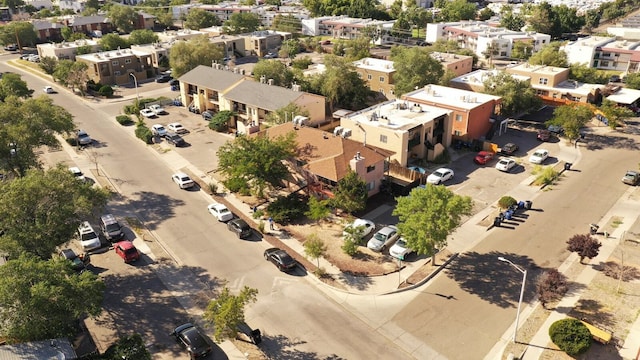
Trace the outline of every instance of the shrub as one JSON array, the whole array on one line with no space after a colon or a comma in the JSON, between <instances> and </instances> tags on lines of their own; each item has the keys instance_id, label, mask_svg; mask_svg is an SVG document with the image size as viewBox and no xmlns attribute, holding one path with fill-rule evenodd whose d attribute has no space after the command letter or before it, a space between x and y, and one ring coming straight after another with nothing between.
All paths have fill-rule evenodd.
<instances>
[{"instance_id":1,"label":"shrub","mask_svg":"<svg viewBox=\"0 0 640 360\"><path fill-rule=\"evenodd\" d=\"M232 177L234 178L230 178L223 181L223 184L230 192L235 193L243 193L248 190L248 185L245 179L237 177Z\"/></svg>"},{"instance_id":2,"label":"shrub","mask_svg":"<svg viewBox=\"0 0 640 360\"><path fill-rule=\"evenodd\" d=\"M284 197L285 196L280 196L266 208L267 212L276 223L287 224L304 216L304 212L307 211L307 204L305 200L292 193L291 195Z\"/></svg>"},{"instance_id":3,"label":"shrub","mask_svg":"<svg viewBox=\"0 0 640 360\"><path fill-rule=\"evenodd\" d=\"M258 229L260 233L264 234L265 232L265 222L261 220L260 221L258 224Z\"/></svg>"},{"instance_id":4,"label":"shrub","mask_svg":"<svg viewBox=\"0 0 640 360\"><path fill-rule=\"evenodd\" d=\"M536 165L533 172L534 175L538 175L534 181L534 185L538 186L545 185L552 185L559 176L559 172L554 169L551 166L543 167Z\"/></svg>"},{"instance_id":5,"label":"shrub","mask_svg":"<svg viewBox=\"0 0 640 360\"><path fill-rule=\"evenodd\" d=\"M233 112L224 110L226 111L221 111L214 115L209 122L209 128L215 131L221 132L227 129L228 122L234 114Z\"/></svg>"},{"instance_id":6,"label":"shrub","mask_svg":"<svg viewBox=\"0 0 640 360\"><path fill-rule=\"evenodd\" d=\"M113 95L113 88L109 85L104 85L99 88L98 92L101 96L110 97Z\"/></svg>"},{"instance_id":7,"label":"shrub","mask_svg":"<svg viewBox=\"0 0 640 360\"><path fill-rule=\"evenodd\" d=\"M591 345L592 341L592 336L587 327L580 320L568 318L570 319L564 319L554 322L549 329L549 335L553 343L569 355L573 356L581 354L587 351Z\"/></svg>"},{"instance_id":8,"label":"shrub","mask_svg":"<svg viewBox=\"0 0 640 360\"><path fill-rule=\"evenodd\" d=\"M136 136L147 144L152 144L153 142L153 135L151 131L143 122L139 122L136 128L135 133Z\"/></svg>"},{"instance_id":9,"label":"shrub","mask_svg":"<svg viewBox=\"0 0 640 360\"><path fill-rule=\"evenodd\" d=\"M264 214L264 211L262 210L256 210L258 211L254 211L252 216L253 216L254 219L262 218Z\"/></svg>"},{"instance_id":10,"label":"shrub","mask_svg":"<svg viewBox=\"0 0 640 360\"><path fill-rule=\"evenodd\" d=\"M517 200L510 196L504 196L499 199L498 204L501 209L506 209L515 204L517 204Z\"/></svg>"},{"instance_id":11,"label":"shrub","mask_svg":"<svg viewBox=\"0 0 640 360\"><path fill-rule=\"evenodd\" d=\"M341 247L344 253L352 257L356 255L358 251L358 246L355 242L350 239L345 239L343 244Z\"/></svg>"},{"instance_id":12,"label":"shrub","mask_svg":"<svg viewBox=\"0 0 640 360\"><path fill-rule=\"evenodd\" d=\"M119 115L117 116L116 117L116 121L120 124L124 126L132 125L133 121L129 115Z\"/></svg>"},{"instance_id":13,"label":"shrub","mask_svg":"<svg viewBox=\"0 0 640 360\"><path fill-rule=\"evenodd\" d=\"M212 182L208 184L208 189L211 194L216 194L218 190L218 184Z\"/></svg>"},{"instance_id":14,"label":"shrub","mask_svg":"<svg viewBox=\"0 0 640 360\"><path fill-rule=\"evenodd\" d=\"M577 253L580 258L580 263L582 264L585 257L591 259L597 256L600 248L602 244L595 238L588 234L576 234L570 238L567 242L568 245L567 248L568 251Z\"/></svg>"},{"instance_id":15,"label":"shrub","mask_svg":"<svg viewBox=\"0 0 640 360\"><path fill-rule=\"evenodd\" d=\"M543 274L539 279L536 285L539 300L546 309L546 303L557 300L563 296L566 292L568 290L566 277L556 269L551 269Z\"/></svg>"}]
</instances>

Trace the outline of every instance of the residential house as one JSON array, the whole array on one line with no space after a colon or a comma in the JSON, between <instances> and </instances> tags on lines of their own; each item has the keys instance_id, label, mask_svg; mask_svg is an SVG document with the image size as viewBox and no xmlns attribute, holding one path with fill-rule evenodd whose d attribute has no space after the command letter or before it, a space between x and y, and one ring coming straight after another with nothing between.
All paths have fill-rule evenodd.
<instances>
[{"instance_id":1,"label":"residential house","mask_svg":"<svg viewBox=\"0 0 640 360\"><path fill-rule=\"evenodd\" d=\"M359 77L365 81L371 91L378 92L386 98L389 99L395 99L394 81L393 77L395 73L394 65L393 61L371 58L364 58L354 62L352 62Z\"/></svg>"},{"instance_id":2,"label":"residential house","mask_svg":"<svg viewBox=\"0 0 640 360\"><path fill-rule=\"evenodd\" d=\"M402 99L407 101L409 107L420 105L428 105L453 111L450 116L452 120L452 134L454 138L463 140L484 139L492 128L495 121L496 113L496 109L499 105L501 101L501 97L448 87L431 84L409 93L402 95Z\"/></svg>"},{"instance_id":3,"label":"residential house","mask_svg":"<svg viewBox=\"0 0 640 360\"><path fill-rule=\"evenodd\" d=\"M8 345L4 345L0 346L0 359L7 360L43 359L55 359L76 360L78 357L71 343L68 339L60 338L57 339L37 341Z\"/></svg>"},{"instance_id":4,"label":"residential house","mask_svg":"<svg viewBox=\"0 0 640 360\"><path fill-rule=\"evenodd\" d=\"M35 30L38 41L43 42L59 42L63 40L62 33L61 31L65 26L59 23L54 22L47 20L33 20L31 22Z\"/></svg>"},{"instance_id":5,"label":"residential house","mask_svg":"<svg viewBox=\"0 0 640 360\"><path fill-rule=\"evenodd\" d=\"M155 28L155 24L156 16L143 12L138 12L138 17L135 25L135 29L140 30L145 30L143 29L152 30Z\"/></svg>"},{"instance_id":6,"label":"residential house","mask_svg":"<svg viewBox=\"0 0 640 360\"><path fill-rule=\"evenodd\" d=\"M430 55L435 59L441 62L442 65L445 72L448 71L454 73L457 77L470 72L473 70L473 57L471 56L461 55L448 53L436 52L432 52Z\"/></svg>"},{"instance_id":7,"label":"residential house","mask_svg":"<svg viewBox=\"0 0 640 360\"><path fill-rule=\"evenodd\" d=\"M79 33L83 33L89 36L97 31L99 31L104 34L113 32L115 28L109 20L106 15L93 15L91 16L69 16L62 18L61 22L62 24L71 28L73 32Z\"/></svg>"},{"instance_id":8,"label":"residential house","mask_svg":"<svg viewBox=\"0 0 640 360\"><path fill-rule=\"evenodd\" d=\"M339 126L334 131L334 135L342 136L376 148L385 150L390 153L390 161L398 164L403 167L408 166L410 162L423 159L428 161L432 161L443 153L451 143L453 124L451 118L452 110L433 106L417 104L404 100L397 99L385 102L341 117Z\"/></svg>"},{"instance_id":9,"label":"residential house","mask_svg":"<svg viewBox=\"0 0 640 360\"><path fill-rule=\"evenodd\" d=\"M153 66L150 54L130 49L123 49L82 55L76 55L76 61L83 62L88 64L88 74L90 79L97 83L108 85L121 85L125 84L138 83L146 79L155 76L155 70Z\"/></svg>"},{"instance_id":10,"label":"residential house","mask_svg":"<svg viewBox=\"0 0 640 360\"><path fill-rule=\"evenodd\" d=\"M51 10L53 8L53 4L52 0L25 0L23 5L30 5L39 10L42 9L47 9Z\"/></svg>"},{"instance_id":11,"label":"residential house","mask_svg":"<svg viewBox=\"0 0 640 360\"><path fill-rule=\"evenodd\" d=\"M96 40L84 39L81 40L77 40L73 42L50 43L38 44L37 46L38 54L41 58L46 57L53 57L59 60L70 60L75 61L78 48L87 46L91 48L91 53L99 52L100 46Z\"/></svg>"},{"instance_id":12,"label":"residential house","mask_svg":"<svg viewBox=\"0 0 640 360\"><path fill-rule=\"evenodd\" d=\"M171 47L171 43L162 42L157 43L138 45L131 45L131 50L140 53L146 53L150 55L151 59L152 66L157 69L164 69L169 67L169 56Z\"/></svg>"},{"instance_id":13,"label":"residential house","mask_svg":"<svg viewBox=\"0 0 640 360\"><path fill-rule=\"evenodd\" d=\"M618 71L625 73L637 73L640 69L640 41L617 40L613 37L607 37L591 36L578 39L563 46L562 49L567 55L567 59L570 64L583 64L587 66L602 70Z\"/></svg>"},{"instance_id":14,"label":"residential house","mask_svg":"<svg viewBox=\"0 0 640 360\"><path fill-rule=\"evenodd\" d=\"M57 0L58 5L61 11L69 10L77 14L77 13L81 13L84 9L86 4L86 0Z\"/></svg>"},{"instance_id":15,"label":"residential house","mask_svg":"<svg viewBox=\"0 0 640 360\"><path fill-rule=\"evenodd\" d=\"M209 110L215 113L225 109L225 106L221 106L222 96L223 93L248 77L241 73L232 71L228 71L201 65L182 75L179 79L181 86L181 98L183 103L189 108L202 112ZM254 81L250 77L249 81Z\"/></svg>"},{"instance_id":16,"label":"residential house","mask_svg":"<svg viewBox=\"0 0 640 360\"><path fill-rule=\"evenodd\" d=\"M492 53L491 57L502 58L510 58L515 42L527 42L532 44L533 48L532 52L536 52L551 41L550 35L533 32L515 31L495 27L486 22L474 21L459 21L461 22L437 23L431 23L427 24L426 37L426 43L434 43L440 40L455 41L460 48L469 49L473 51L479 58L484 59L486 53Z\"/></svg>"},{"instance_id":17,"label":"residential house","mask_svg":"<svg viewBox=\"0 0 640 360\"><path fill-rule=\"evenodd\" d=\"M380 186L384 177L385 164L388 154L367 146L360 142L326 132L322 130L304 126L299 126L291 122L287 122L261 131L257 134L274 138L295 132L298 147L296 159L291 159L291 166L301 175L308 186L310 192L323 197L333 197L333 190L340 180L351 171L355 171L366 184L369 197L377 194L380 190Z\"/></svg>"}]
</instances>

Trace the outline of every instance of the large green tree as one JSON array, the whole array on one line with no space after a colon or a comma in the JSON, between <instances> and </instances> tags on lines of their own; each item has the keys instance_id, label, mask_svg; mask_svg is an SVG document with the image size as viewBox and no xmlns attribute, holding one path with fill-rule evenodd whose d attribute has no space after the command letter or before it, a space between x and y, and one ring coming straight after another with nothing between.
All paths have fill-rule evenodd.
<instances>
[{"instance_id":1,"label":"large green tree","mask_svg":"<svg viewBox=\"0 0 640 360\"><path fill-rule=\"evenodd\" d=\"M594 84L607 84L610 76L608 72L591 67L584 64L570 64L570 73L569 78L576 80L580 82Z\"/></svg>"},{"instance_id":2,"label":"large green tree","mask_svg":"<svg viewBox=\"0 0 640 360\"><path fill-rule=\"evenodd\" d=\"M18 44L21 48L27 46L34 46L37 40L37 35L34 26L30 22L18 21L14 21L0 27L0 41L3 45L14 44Z\"/></svg>"},{"instance_id":3,"label":"large green tree","mask_svg":"<svg viewBox=\"0 0 640 360\"><path fill-rule=\"evenodd\" d=\"M604 113L606 118L608 122L608 126L614 129L618 126L625 123L625 119L626 120L635 116L632 110L628 108L617 104L609 100L605 99L601 105L600 110Z\"/></svg>"},{"instance_id":4,"label":"large green tree","mask_svg":"<svg viewBox=\"0 0 640 360\"><path fill-rule=\"evenodd\" d=\"M499 72L484 80L484 86L485 90L488 94L495 95L502 97L500 108L500 114L504 116L513 116L539 108L541 104L541 100L537 95L535 90L530 86L529 82L516 79L511 75L504 72Z\"/></svg>"},{"instance_id":5,"label":"large green tree","mask_svg":"<svg viewBox=\"0 0 640 360\"><path fill-rule=\"evenodd\" d=\"M278 60L268 60L264 59L257 62L253 69L254 78L258 81L264 76L264 80L272 79L274 84L275 85L283 87L290 87L293 80L293 74L285 64Z\"/></svg>"},{"instance_id":6,"label":"large green tree","mask_svg":"<svg viewBox=\"0 0 640 360\"><path fill-rule=\"evenodd\" d=\"M202 35L185 42L178 42L173 45L169 57L172 70L172 77L177 78L197 67L199 65L211 66L213 61L220 62L224 56L222 48L216 44L210 42L206 35Z\"/></svg>"},{"instance_id":7,"label":"large green tree","mask_svg":"<svg viewBox=\"0 0 640 360\"><path fill-rule=\"evenodd\" d=\"M557 39L561 34L561 27L557 18L550 4L545 1L534 8L529 20L529 27L533 30L540 33L551 35L551 39Z\"/></svg>"},{"instance_id":8,"label":"large green tree","mask_svg":"<svg viewBox=\"0 0 640 360\"><path fill-rule=\"evenodd\" d=\"M444 70L441 63L432 57L429 51L421 47L412 47L410 48L397 46L392 48L391 54L391 58L394 62L394 67L396 71L394 76L395 86L395 91L398 96L429 84L438 84L444 73Z\"/></svg>"},{"instance_id":9,"label":"large green tree","mask_svg":"<svg viewBox=\"0 0 640 360\"><path fill-rule=\"evenodd\" d=\"M139 29L137 30L133 30L130 35L128 39L128 43L139 45L155 43L159 41L159 37L152 30L146 29Z\"/></svg>"},{"instance_id":10,"label":"large green tree","mask_svg":"<svg viewBox=\"0 0 640 360\"><path fill-rule=\"evenodd\" d=\"M220 147L217 152L219 165L217 170L225 176L225 183L241 181L249 187L255 190L258 195L263 194L264 189L268 187L278 187L290 173L284 161L293 157L296 151L295 132L291 132L285 136L280 136L272 139L266 136L239 136L233 141L229 141Z\"/></svg>"},{"instance_id":11,"label":"large green tree","mask_svg":"<svg viewBox=\"0 0 640 360\"><path fill-rule=\"evenodd\" d=\"M45 172L38 170L29 170L24 177L15 179L2 185L0 195L0 228L4 230L4 234L0 238L0 250L8 253L13 256L25 252L33 254L43 259L48 259L58 246L63 244L72 239L78 226L82 221L90 219L103 209L109 196L106 190L93 187L87 183L78 181L66 168L60 166ZM18 153L23 150L18 147Z\"/></svg>"},{"instance_id":12,"label":"large green tree","mask_svg":"<svg viewBox=\"0 0 640 360\"><path fill-rule=\"evenodd\" d=\"M111 34L105 34L99 41L101 48L105 51L121 49L130 47L130 43L129 40L117 34L109 33Z\"/></svg>"},{"instance_id":13,"label":"large green tree","mask_svg":"<svg viewBox=\"0 0 640 360\"><path fill-rule=\"evenodd\" d=\"M250 33L259 29L260 28L261 20L257 14L245 12L231 14L229 19L224 24L224 29L225 33L230 34L237 34Z\"/></svg>"},{"instance_id":14,"label":"large green tree","mask_svg":"<svg viewBox=\"0 0 640 360\"><path fill-rule=\"evenodd\" d=\"M457 195L444 186L428 185L424 188L414 188L408 196L397 198L397 205L393 212L399 219L397 226L401 235L407 241L407 246L418 254L432 256L432 264L435 264L435 254L446 246L448 236L460 223L462 217L471 213L473 203L470 197Z\"/></svg>"},{"instance_id":15,"label":"large green tree","mask_svg":"<svg viewBox=\"0 0 640 360\"><path fill-rule=\"evenodd\" d=\"M132 7L118 4L114 4L108 8L107 14L112 24L120 31L125 33L129 33L135 29L135 25L138 20L138 14L136 10Z\"/></svg>"},{"instance_id":16,"label":"large green tree","mask_svg":"<svg viewBox=\"0 0 640 360\"><path fill-rule=\"evenodd\" d=\"M13 73L5 73L0 80L0 100L3 101L10 96L25 98L31 97L34 91L34 90L28 88L28 86L26 82L22 80L20 75Z\"/></svg>"},{"instance_id":17,"label":"large green tree","mask_svg":"<svg viewBox=\"0 0 640 360\"><path fill-rule=\"evenodd\" d=\"M282 42L281 47L279 52L279 56L291 59L295 57L301 50L301 45L298 39L289 39Z\"/></svg>"},{"instance_id":18,"label":"large green tree","mask_svg":"<svg viewBox=\"0 0 640 360\"><path fill-rule=\"evenodd\" d=\"M563 127L565 136L571 141L578 138L580 135L580 131L594 116L592 109L586 105L577 104L558 106L554 111L553 118L547 121L547 125L557 125Z\"/></svg>"},{"instance_id":19,"label":"large green tree","mask_svg":"<svg viewBox=\"0 0 640 360\"><path fill-rule=\"evenodd\" d=\"M211 12L198 8L194 8L189 11L185 17L184 26L186 28L194 30L197 30L214 26L219 26L222 24L218 16Z\"/></svg>"},{"instance_id":20,"label":"large green tree","mask_svg":"<svg viewBox=\"0 0 640 360\"><path fill-rule=\"evenodd\" d=\"M451 21L470 20L475 18L477 10L476 4L465 0L454 0L452 1L446 1L442 3L445 5L441 8L441 12L437 15L441 20L446 22Z\"/></svg>"},{"instance_id":21,"label":"large green tree","mask_svg":"<svg viewBox=\"0 0 640 360\"><path fill-rule=\"evenodd\" d=\"M25 2L22 0L2 0L2 6L9 7L13 13L16 13L18 9L19 8L25 5Z\"/></svg>"},{"instance_id":22,"label":"large green tree","mask_svg":"<svg viewBox=\"0 0 640 360\"><path fill-rule=\"evenodd\" d=\"M513 12L512 6L508 5L509 6L504 6L501 10L500 26L508 29L514 31L521 31L524 26L525 26L526 22L525 18L521 14L517 14Z\"/></svg>"},{"instance_id":23,"label":"large green tree","mask_svg":"<svg viewBox=\"0 0 640 360\"><path fill-rule=\"evenodd\" d=\"M258 290L251 288L245 286L238 295L233 295L227 287L223 288L219 295L215 299L210 301L203 315L204 320L215 327L214 336L217 341L221 341L227 338L235 339L240 327L245 321L245 308L248 304L256 302Z\"/></svg>"},{"instance_id":24,"label":"large green tree","mask_svg":"<svg viewBox=\"0 0 640 360\"><path fill-rule=\"evenodd\" d=\"M563 50L559 50L562 43L558 42L551 42L543 47L529 58L529 63L533 65L543 65L559 67L567 67L568 65L567 54Z\"/></svg>"},{"instance_id":25,"label":"large green tree","mask_svg":"<svg viewBox=\"0 0 640 360\"><path fill-rule=\"evenodd\" d=\"M625 86L632 89L640 89L640 73L631 73L627 75L626 75L624 79L625 83Z\"/></svg>"},{"instance_id":26,"label":"large green tree","mask_svg":"<svg viewBox=\"0 0 640 360\"><path fill-rule=\"evenodd\" d=\"M125 336L121 338L115 343L108 348L101 358L103 360L126 360L130 359L143 360L150 360L152 359L151 355L147 349L144 340L140 334L134 333L135 334Z\"/></svg>"},{"instance_id":27,"label":"large green tree","mask_svg":"<svg viewBox=\"0 0 640 360\"><path fill-rule=\"evenodd\" d=\"M347 59L351 61L355 61L363 58L371 56L370 49L370 38L365 37L362 37L349 41L345 50L345 55Z\"/></svg>"},{"instance_id":28,"label":"large green tree","mask_svg":"<svg viewBox=\"0 0 640 360\"><path fill-rule=\"evenodd\" d=\"M0 267L0 321L3 325L0 329L0 336L12 342L23 342L64 337L73 337L76 333L76 321L86 316L97 316L102 310L102 303L105 284L92 272L75 273L70 262L59 258L43 261L32 255L23 254Z\"/></svg>"},{"instance_id":29,"label":"large green tree","mask_svg":"<svg viewBox=\"0 0 640 360\"><path fill-rule=\"evenodd\" d=\"M363 210L366 206L366 202L368 198L367 184L360 177L355 171L349 171L343 178L339 180L334 191L334 197L330 200L333 207L344 210L345 212L352 213Z\"/></svg>"},{"instance_id":30,"label":"large green tree","mask_svg":"<svg viewBox=\"0 0 640 360\"><path fill-rule=\"evenodd\" d=\"M371 92L364 81L359 76L351 62L341 57L327 55L325 58L326 71L322 74L318 75L314 80L319 93L326 97L332 112L336 105L346 108L355 110L363 108L366 104Z\"/></svg>"}]
</instances>

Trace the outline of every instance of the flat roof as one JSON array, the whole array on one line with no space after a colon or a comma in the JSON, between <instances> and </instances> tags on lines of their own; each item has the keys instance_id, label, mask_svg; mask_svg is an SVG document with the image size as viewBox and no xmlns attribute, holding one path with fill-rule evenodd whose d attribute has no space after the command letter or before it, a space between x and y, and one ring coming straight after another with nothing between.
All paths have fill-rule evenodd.
<instances>
[{"instance_id":1,"label":"flat roof","mask_svg":"<svg viewBox=\"0 0 640 360\"><path fill-rule=\"evenodd\" d=\"M363 69L389 73L395 71L394 66L394 61L372 58L368 57L352 62L355 67Z\"/></svg>"},{"instance_id":2,"label":"flat roof","mask_svg":"<svg viewBox=\"0 0 640 360\"><path fill-rule=\"evenodd\" d=\"M603 89L607 86L599 84L595 84L581 83L574 80L567 80L558 84L554 87L550 86L546 86L538 84L533 84L532 87L536 89L543 89L552 90L557 92L561 92L586 96L592 93L596 89Z\"/></svg>"},{"instance_id":3,"label":"flat roof","mask_svg":"<svg viewBox=\"0 0 640 360\"><path fill-rule=\"evenodd\" d=\"M502 71L495 69L490 70L486 70L480 69L463 75L455 78L450 81L454 82L472 84L479 85L483 85L485 80L492 76L496 75ZM522 81L530 81L531 78L528 76L506 73L515 79Z\"/></svg>"},{"instance_id":4,"label":"flat roof","mask_svg":"<svg viewBox=\"0 0 640 360\"><path fill-rule=\"evenodd\" d=\"M607 97L607 99L617 103L622 104L629 105L640 99L640 90L633 89L627 88L622 88L617 92Z\"/></svg>"},{"instance_id":5,"label":"flat roof","mask_svg":"<svg viewBox=\"0 0 640 360\"><path fill-rule=\"evenodd\" d=\"M518 71L523 71L531 73L550 75L553 75L570 70L567 68L558 67L542 65L533 65L526 62L521 64L511 66L508 68Z\"/></svg>"},{"instance_id":6,"label":"flat roof","mask_svg":"<svg viewBox=\"0 0 640 360\"><path fill-rule=\"evenodd\" d=\"M134 55L135 56L148 56L150 52L141 50L131 49L122 49L118 50L113 50L94 53L78 55L77 54L76 59L85 59L89 61L96 62L100 62L109 61L123 57Z\"/></svg>"},{"instance_id":7,"label":"flat roof","mask_svg":"<svg viewBox=\"0 0 640 360\"><path fill-rule=\"evenodd\" d=\"M502 97L454 88L431 84L402 96L410 101L423 101L427 103L440 104L451 107L470 110L489 102L494 101L498 101Z\"/></svg>"},{"instance_id":8,"label":"flat roof","mask_svg":"<svg viewBox=\"0 0 640 360\"><path fill-rule=\"evenodd\" d=\"M344 118L366 126L385 128L398 131L408 131L419 125L427 123L441 116L450 114L451 110L436 107L427 105L414 105L409 101L396 99L364 109L354 113L349 114L343 117Z\"/></svg>"}]
</instances>

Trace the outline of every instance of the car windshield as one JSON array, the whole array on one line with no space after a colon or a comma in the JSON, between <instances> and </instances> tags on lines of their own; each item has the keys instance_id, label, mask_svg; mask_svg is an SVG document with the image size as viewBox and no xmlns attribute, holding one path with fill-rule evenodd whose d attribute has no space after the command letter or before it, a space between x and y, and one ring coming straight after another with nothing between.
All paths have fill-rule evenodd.
<instances>
[{"instance_id":1,"label":"car windshield","mask_svg":"<svg viewBox=\"0 0 640 360\"><path fill-rule=\"evenodd\" d=\"M182 138L179 135L173 134L169 136L171 137L170 138L173 140L178 140Z\"/></svg>"},{"instance_id":2,"label":"car windshield","mask_svg":"<svg viewBox=\"0 0 640 360\"><path fill-rule=\"evenodd\" d=\"M406 247L406 242L403 240L401 239L396 242L396 246L404 248Z\"/></svg>"},{"instance_id":3,"label":"car windshield","mask_svg":"<svg viewBox=\"0 0 640 360\"><path fill-rule=\"evenodd\" d=\"M627 172L625 176L625 177L630 178L634 178L636 177L636 173L634 172Z\"/></svg>"},{"instance_id":4,"label":"car windshield","mask_svg":"<svg viewBox=\"0 0 640 360\"><path fill-rule=\"evenodd\" d=\"M87 240L91 240L97 238L97 235L93 232L86 232L81 234L81 240L83 241Z\"/></svg>"},{"instance_id":5,"label":"car windshield","mask_svg":"<svg viewBox=\"0 0 640 360\"><path fill-rule=\"evenodd\" d=\"M443 177L444 175L444 173L439 171L437 171L433 173L435 176L439 177Z\"/></svg>"},{"instance_id":6,"label":"car windshield","mask_svg":"<svg viewBox=\"0 0 640 360\"><path fill-rule=\"evenodd\" d=\"M78 137L81 138L87 138L88 136L88 134L84 133L78 134Z\"/></svg>"},{"instance_id":7,"label":"car windshield","mask_svg":"<svg viewBox=\"0 0 640 360\"><path fill-rule=\"evenodd\" d=\"M125 255L135 255L137 252L135 248L129 248L124 251Z\"/></svg>"},{"instance_id":8,"label":"car windshield","mask_svg":"<svg viewBox=\"0 0 640 360\"><path fill-rule=\"evenodd\" d=\"M110 224L106 226L107 233L108 232L113 232L121 230L119 224L115 223L114 224Z\"/></svg>"},{"instance_id":9,"label":"car windshield","mask_svg":"<svg viewBox=\"0 0 640 360\"><path fill-rule=\"evenodd\" d=\"M374 235L375 240L384 241L386 240L388 236L385 234L383 234L379 232Z\"/></svg>"},{"instance_id":10,"label":"car windshield","mask_svg":"<svg viewBox=\"0 0 640 360\"><path fill-rule=\"evenodd\" d=\"M189 182L190 180L190 178L186 176L182 177L180 177L180 180L183 182Z\"/></svg>"},{"instance_id":11,"label":"car windshield","mask_svg":"<svg viewBox=\"0 0 640 360\"><path fill-rule=\"evenodd\" d=\"M226 214L230 212L227 208L220 208L222 209L218 209L218 212L221 214Z\"/></svg>"}]
</instances>

